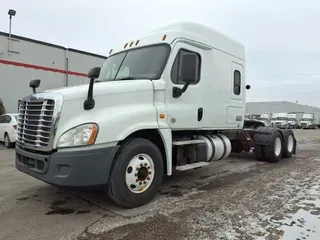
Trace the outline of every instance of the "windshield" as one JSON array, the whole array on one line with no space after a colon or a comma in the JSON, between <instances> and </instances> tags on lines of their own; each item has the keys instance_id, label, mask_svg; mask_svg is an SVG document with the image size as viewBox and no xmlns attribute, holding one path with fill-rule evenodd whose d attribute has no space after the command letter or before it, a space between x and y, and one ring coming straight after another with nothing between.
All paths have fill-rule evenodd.
<instances>
[{"instance_id":1,"label":"windshield","mask_svg":"<svg viewBox=\"0 0 320 240\"><path fill-rule=\"evenodd\" d=\"M96 80L99 81L129 80L136 79L159 79L162 73L164 66L169 55L170 50L170 46L166 44L162 44L160 45L156 45L134 49L130 50L111 56L106 60L101 69L99 78Z\"/></svg>"},{"instance_id":2,"label":"windshield","mask_svg":"<svg viewBox=\"0 0 320 240\"><path fill-rule=\"evenodd\" d=\"M311 121L311 119L309 118L302 118L301 121Z\"/></svg>"}]
</instances>

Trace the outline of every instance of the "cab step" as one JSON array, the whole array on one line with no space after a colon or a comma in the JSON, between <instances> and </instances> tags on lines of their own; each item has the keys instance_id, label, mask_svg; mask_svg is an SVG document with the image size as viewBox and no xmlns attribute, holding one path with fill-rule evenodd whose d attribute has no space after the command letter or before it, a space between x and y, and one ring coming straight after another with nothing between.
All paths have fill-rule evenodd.
<instances>
[{"instance_id":1,"label":"cab step","mask_svg":"<svg viewBox=\"0 0 320 240\"><path fill-rule=\"evenodd\" d=\"M205 143L205 141L200 139L195 139L193 140L187 140L173 141L173 145L179 146L184 145L189 145L194 144Z\"/></svg>"},{"instance_id":2,"label":"cab step","mask_svg":"<svg viewBox=\"0 0 320 240\"><path fill-rule=\"evenodd\" d=\"M209 163L207 162L195 162L197 163L188 164L180 166L177 166L175 169L178 171L186 171L192 169L203 167L209 165Z\"/></svg>"}]
</instances>

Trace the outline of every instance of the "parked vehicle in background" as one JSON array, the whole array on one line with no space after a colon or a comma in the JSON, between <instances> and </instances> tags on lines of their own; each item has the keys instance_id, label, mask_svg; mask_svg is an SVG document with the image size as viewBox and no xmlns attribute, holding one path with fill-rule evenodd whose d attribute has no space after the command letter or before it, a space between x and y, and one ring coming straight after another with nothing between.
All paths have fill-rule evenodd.
<instances>
[{"instance_id":1,"label":"parked vehicle in background","mask_svg":"<svg viewBox=\"0 0 320 240\"><path fill-rule=\"evenodd\" d=\"M298 125L297 115L295 114L289 114L287 115L288 119L288 122L289 128L294 129L298 128L299 123Z\"/></svg>"},{"instance_id":2,"label":"parked vehicle in background","mask_svg":"<svg viewBox=\"0 0 320 240\"><path fill-rule=\"evenodd\" d=\"M8 148L14 147L16 141L17 131L16 133L17 128L18 114L13 113L11 114L5 114L0 116L0 141L3 142L4 142L5 146Z\"/></svg>"},{"instance_id":3,"label":"parked vehicle in background","mask_svg":"<svg viewBox=\"0 0 320 240\"><path fill-rule=\"evenodd\" d=\"M288 122L288 118L287 113L273 113L272 116L271 120L270 125L276 127L283 129L287 129L289 126Z\"/></svg>"},{"instance_id":4,"label":"parked vehicle in background","mask_svg":"<svg viewBox=\"0 0 320 240\"><path fill-rule=\"evenodd\" d=\"M266 126L268 126L270 122L270 114L261 114L259 118L257 119L263 122L263 124L264 122Z\"/></svg>"},{"instance_id":5,"label":"parked vehicle in background","mask_svg":"<svg viewBox=\"0 0 320 240\"><path fill-rule=\"evenodd\" d=\"M318 129L316 128L320 127L320 120L319 113L304 113L302 117L300 123L301 128L304 129Z\"/></svg>"}]
</instances>

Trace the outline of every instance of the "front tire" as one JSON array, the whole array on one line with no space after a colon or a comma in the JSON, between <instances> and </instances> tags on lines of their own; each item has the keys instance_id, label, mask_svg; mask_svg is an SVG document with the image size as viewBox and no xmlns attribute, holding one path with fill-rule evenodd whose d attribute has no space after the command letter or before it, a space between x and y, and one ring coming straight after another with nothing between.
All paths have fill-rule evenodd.
<instances>
[{"instance_id":1,"label":"front tire","mask_svg":"<svg viewBox=\"0 0 320 240\"><path fill-rule=\"evenodd\" d=\"M15 144L11 142L8 134L6 132L4 138L4 143L7 148L12 148L14 145Z\"/></svg>"},{"instance_id":2,"label":"front tire","mask_svg":"<svg viewBox=\"0 0 320 240\"><path fill-rule=\"evenodd\" d=\"M135 208L149 203L155 196L162 182L164 171L164 167L162 155L157 146L147 139L139 138L133 138L125 142L120 148L117 154L116 154L109 179L108 189L108 193L112 200L119 206L127 208Z\"/></svg>"}]
</instances>

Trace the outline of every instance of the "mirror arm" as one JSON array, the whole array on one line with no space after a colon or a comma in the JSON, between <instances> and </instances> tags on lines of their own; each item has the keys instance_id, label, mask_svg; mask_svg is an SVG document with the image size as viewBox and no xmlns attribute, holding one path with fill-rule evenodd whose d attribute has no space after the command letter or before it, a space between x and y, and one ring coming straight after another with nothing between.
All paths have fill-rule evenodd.
<instances>
[{"instance_id":1,"label":"mirror arm","mask_svg":"<svg viewBox=\"0 0 320 240\"><path fill-rule=\"evenodd\" d=\"M84 110L90 110L94 108L95 104L95 102L93 98L93 90L94 80L96 79L92 78L90 80L88 92L87 98L84 102Z\"/></svg>"},{"instance_id":2,"label":"mirror arm","mask_svg":"<svg viewBox=\"0 0 320 240\"><path fill-rule=\"evenodd\" d=\"M179 98L182 94L183 93L185 92L190 84L190 82L189 82L185 83L185 84L182 89L178 87L173 87L173 98Z\"/></svg>"},{"instance_id":3,"label":"mirror arm","mask_svg":"<svg viewBox=\"0 0 320 240\"><path fill-rule=\"evenodd\" d=\"M183 87L181 90L183 94L185 91L186 91L190 84L190 82L187 82Z\"/></svg>"}]
</instances>

